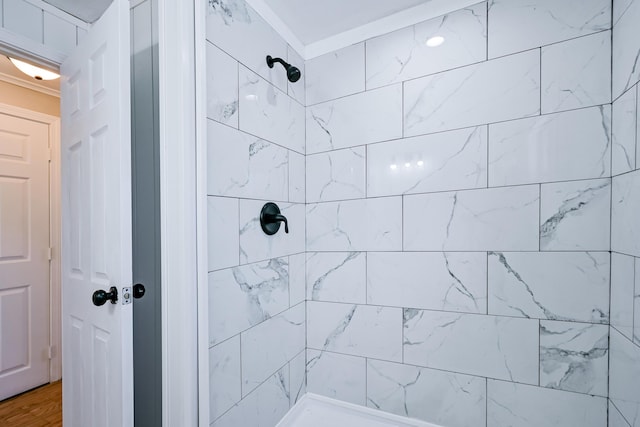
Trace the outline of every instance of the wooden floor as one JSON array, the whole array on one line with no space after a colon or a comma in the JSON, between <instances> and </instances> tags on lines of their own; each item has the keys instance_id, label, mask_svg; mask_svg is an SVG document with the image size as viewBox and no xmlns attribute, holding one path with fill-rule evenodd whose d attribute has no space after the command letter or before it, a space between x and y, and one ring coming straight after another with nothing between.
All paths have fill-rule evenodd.
<instances>
[{"instance_id":1,"label":"wooden floor","mask_svg":"<svg viewBox=\"0 0 640 427\"><path fill-rule=\"evenodd\" d=\"M62 427L62 385L60 381L55 383L49 384L14 397L0 402L0 426L5 427Z\"/></svg>"}]
</instances>

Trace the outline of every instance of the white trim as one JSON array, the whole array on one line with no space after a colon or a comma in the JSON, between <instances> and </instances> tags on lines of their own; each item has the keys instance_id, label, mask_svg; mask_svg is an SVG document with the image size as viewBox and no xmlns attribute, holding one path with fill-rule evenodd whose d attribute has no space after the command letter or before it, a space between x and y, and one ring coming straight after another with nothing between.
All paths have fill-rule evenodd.
<instances>
[{"instance_id":1,"label":"white trim","mask_svg":"<svg viewBox=\"0 0 640 427\"><path fill-rule=\"evenodd\" d=\"M264 0L247 0L247 2L271 27L300 55L305 59L305 46L289 27L273 10Z\"/></svg>"},{"instance_id":2,"label":"white trim","mask_svg":"<svg viewBox=\"0 0 640 427\"><path fill-rule=\"evenodd\" d=\"M40 92L47 95L59 98L60 96L60 91L50 88L42 86L34 82L32 82L1 72L0 73L0 80L11 84L35 91Z\"/></svg>"},{"instance_id":3,"label":"white trim","mask_svg":"<svg viewBox=\"0 0 640 427\"><path fill-rule=\"evenodd\" d=\"M205 427L209 425L210 412L209 387L209 319L208 274L207 181L207 116L206 44L206 2L196 1L196 5L200 5L201 11L196 8L195 27L195 52L196 132L196 150L197 218L196 222L197 226L198 304L198 399L199 427Z\"/></svg>"},{"instance_id":4,"label":"white trim","mask_svg":"<svg viewBox=\"0 0 640 427\"><path fill-rule=\"evenodd\" d=\"M396 13L366 24L318 41L304 45L292 31L267 4L264 0L247 0L254 10L283 37L285 41L301 55L305 61L364 41L385 34L470 6L479 3L479 0L432 0L425 3Z\"/></svg>"},{"instance_id":5,"label":"white trim","mask_svg":"<svg viewBox=\"0 0 640 427\"><path fill-rule=\"evenodd\" d=\"M355 404L311 393L306 393L291 409L285 416L275 427L291 427L300 425L299 421L310 417L313 419L324 419L336 422L340 418L345 421L349 420L349 425L355 427L367 426L373 424L378 426L411 427L442 427L425 421L410 418L394 414L365 406ZM315 427L321 423L314 423Z\"/></svg>"},{"instance_id":6,"label":"white trim","mask_svg":"<svg viewBox=\"0 0 640 427\"><path fill-rule=\"evenodd\" d=\"M49 217L50 225L50 246L52 250L52 258L50 263L49 274L50 281L49 288L50 293L49 334L49 345L55 347L56 351L50 361L49 377L52 382L61 379L62 371L61 342L61 269L60 249L61 227L60 207L61 189L60 166L60 118L58 117L6 104L0 103L0 113L22 118L47 125L49 129L48 140L51 157L49 173L49 193L50 209Z\"/></svg>"},{"instance_id":7,"label":"white trim","mask_svg":"<svg viewBox=\"0 0 640 427\"><path fill-rule=\"evenodd\" d=\"M36 65L40 65L54 70L58 70L61 63L67 58L67 54L61 52L53 49L42 44L4 29L0 28L0 50L9 55L14 55L34 63Z\"/></svg>"},{"instance_id":8,"label":"white trim","mask_svg":"<svg viewBox=\"0 0 640 427\"><path fill-rule=\"evenodd\" d=\"M46 12L59 18L82 29L87 30L92 26L88 23L52 5L41 0L22 0L33 5L41 9Z\"/></svg>"},{"instance_id":9,"label":"white trim","mask_svg":"<svg viewBox=\"0 0 640 427\"><path fill-rule=\"evenodd\" d=\"M195 5L203 3L198 0L184 1L158 0L159 67L160 177L161 244L162 356L162 426L195 426L198 422L198 352L198 299L196 164L196 112L194 40Z\"/></svg>"}]
</instances>

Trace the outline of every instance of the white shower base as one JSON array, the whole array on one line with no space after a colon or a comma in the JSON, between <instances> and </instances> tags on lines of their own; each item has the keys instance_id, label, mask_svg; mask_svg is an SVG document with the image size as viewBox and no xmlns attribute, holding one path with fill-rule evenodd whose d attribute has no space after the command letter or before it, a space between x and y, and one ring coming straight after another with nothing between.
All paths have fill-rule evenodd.
<instances>
[{"instance_id":1,"label":"white shower base","mask_svg":"<svg viewBox=\"0 0 640 427\"><path fill-rule=\"evenodd\" d=\"M398 427L441 427L436 425L399 416L373 409L344 402L322 396L306 393L275 427Z\"/></svg>"}]
</instances>

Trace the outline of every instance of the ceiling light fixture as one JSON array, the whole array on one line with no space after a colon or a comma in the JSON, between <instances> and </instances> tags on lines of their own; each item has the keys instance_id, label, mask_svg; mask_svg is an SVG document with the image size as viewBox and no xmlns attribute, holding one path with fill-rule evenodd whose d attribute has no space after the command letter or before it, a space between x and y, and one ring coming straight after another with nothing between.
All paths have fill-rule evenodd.
<instances>
[{"instance_id":1,"label":"ceiling light fixture","mask_svg":"<svg viewBox=\"0 0 640 427\"><path fill-rule=\"evenodd\" d=\"M59 78L60 76L59 74L43 69L22 61L9 57L9 59L20 71L29 76L37 80L53 80Z\"/></svg>"},{"instance_id":2,"label":"ceiling light fixture","mask_svg":"<svg viewBox=\"0 0 640 427\"><path fill-rule=\"evenodd\" d=\"M430 38L426 41L426 45L429 47L437 47L443 44L445 40L444 37L440 36L435 36Z\"/></svg>"}]
</instances>

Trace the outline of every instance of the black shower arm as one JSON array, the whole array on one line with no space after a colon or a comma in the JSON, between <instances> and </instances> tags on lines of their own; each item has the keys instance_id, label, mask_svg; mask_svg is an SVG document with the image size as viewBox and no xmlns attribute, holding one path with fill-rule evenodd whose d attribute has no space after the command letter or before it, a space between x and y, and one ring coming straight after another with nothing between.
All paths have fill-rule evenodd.
<instances>
[{"instance_id":1,"label":"black shower arm","mask_svg":"<svg viewBox=\"0 0 640 427\"><path fill-rule=\"evenodd\" d=\"M272 68L274 63L276 63L276 62L281 64L286 68L290 66L290 64L289 64L282 59L280 58L274 58L270 56L267 57L267 62L270 68Z\"/></svg>"}]
</instances>

